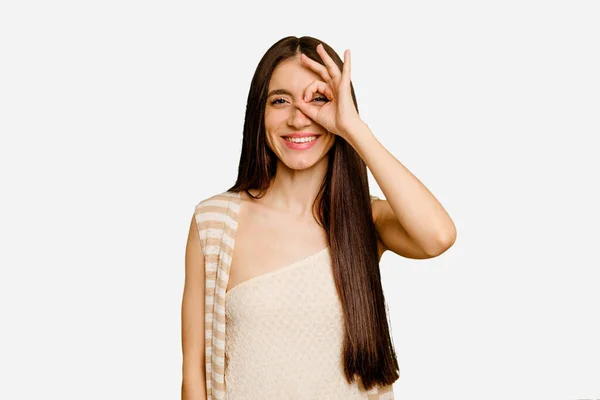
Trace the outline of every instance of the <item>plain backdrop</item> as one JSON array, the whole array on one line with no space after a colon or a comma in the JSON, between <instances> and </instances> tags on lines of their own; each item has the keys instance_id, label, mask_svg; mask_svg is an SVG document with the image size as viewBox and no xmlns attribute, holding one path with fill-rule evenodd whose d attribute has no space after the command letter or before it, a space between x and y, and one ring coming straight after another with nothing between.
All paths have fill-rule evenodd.
<instances>
[{"instance_id":1,"label":"plain backdrop","mask_svg":"<svg viewBox=\"0 0 600 400\"><path fill-rule=\"evenodd\" d=\"M352 75L361 115L384 146L428 187L454 219L458 233L456 244L439 258L415 261L386 252L380 264L401 376L394 386L396 398L408 400L451 399L600 399L599 225L600 43L599 4L594 1L477 1L327 2L57 1L10 1L0 4L0 235L0 308L0 399L178 399L181 381L180 309L184 278L184 253L190 220L197 202L230 188L237 175L246 97L257 62L271 45L284 36L313 36L330 44L342 58L345 48L352 51ZM371 176L371 194L385 197Z\"/></svg>"}]
</instances>

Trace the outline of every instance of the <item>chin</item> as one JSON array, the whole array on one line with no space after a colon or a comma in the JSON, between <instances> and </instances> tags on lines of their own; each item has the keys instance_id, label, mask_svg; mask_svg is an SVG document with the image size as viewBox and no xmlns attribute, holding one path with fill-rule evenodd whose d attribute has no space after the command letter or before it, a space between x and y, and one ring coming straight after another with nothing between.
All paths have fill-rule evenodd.
<instances>
[{"instance_id":1,"label":"chin","mask_svg":"<svg viewBox=\"0 0 600 400\"><path fill-rule=\"evenodd\" d=\"M297 157L295 158L291 157L280 159L280 162L284 164L288 168L294 170L299 170L297 171L309 169L313 167L323 160L326 154L322 154L316 159L305 157Z\"/></svg>"},{"instance_id":2,"label":"chin","mask_svg":"<svg viewBox=\"0 0 600 400\"><path fill-rule=\"evenodd\" d=\"M293 164L287 164L288 168L292 169L293 170L300 171L309 169L315 165L315 163L295 163Z\"/></svg>"}]
</instances>

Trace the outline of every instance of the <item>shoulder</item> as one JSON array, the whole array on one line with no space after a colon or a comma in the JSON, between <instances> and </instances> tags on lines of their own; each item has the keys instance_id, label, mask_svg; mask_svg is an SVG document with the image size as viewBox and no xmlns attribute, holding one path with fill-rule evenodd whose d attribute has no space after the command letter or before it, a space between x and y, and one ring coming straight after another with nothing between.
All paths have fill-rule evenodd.
<instances>
[{"instance_id":1,"label":"shoulder","mask_svg":"<svg viewBox=\"0 0 600 400\"><path fill-rule=\"evenodd\" d=\"M222 237L223 233L229 233L236 228L235 215L231 214L235 212L237 203L236 198L240 194L233 192L221 192L202 199L195 205L194 213L192 219L192 229L195 229L200 240L202 249L205 253L209 253L214 244L210 242Z\"/></svg>"},{"instance_id":2,"label":"shoulder","mask_svg":"<svg viewBox=\"0 0 600 400\"><path fill-rule=\"evenodd\" d=\"M221 193L215 194L201 200L195 205L194 216L195 222L200 233L201 240L211 236L219 236L221 231L225 229L229 233L233 231L237 228L237 215L239 212L239 192L231 192L227 191Z\"/></svg>"},{"instance_id":3,"label":"shoulder","mask_svg":"<svg viewBox=\"0 0 600 400\"><path fill-rule=\"evenodd\" d=\"M229 206L232 199L239 197L238 193L226 191L221 193L215 194L201 200L195 205L195 214L214 213L220 211L226 211Z\"/></svg>"}]
</instances>

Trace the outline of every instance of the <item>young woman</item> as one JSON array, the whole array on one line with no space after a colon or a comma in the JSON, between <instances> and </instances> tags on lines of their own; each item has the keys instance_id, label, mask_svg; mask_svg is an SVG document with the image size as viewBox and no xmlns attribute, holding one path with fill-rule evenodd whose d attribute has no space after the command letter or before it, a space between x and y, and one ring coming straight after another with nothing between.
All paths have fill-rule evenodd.
<instances>
[{"instance_id":1,"label":"young woman","mask_svg":"<svg viewBox=\"0 0 600 400\"><path fill-rule=\"evenodd\" d=\"M186 250L186 276L182 305L183 399L393 399L392 383L399 378L399 368L390 334L378 262L386 249L405 257L419 259L435 257L448 249L455 242L456 230L450 217L428 189L383 147L360 116L350 76L350 52L346 49L343 62L329 45L312 37L285 37L273 45L261 59L252 80L247 101L242 148L237 181L230 189L199 202L192 218ZM385 195L383 200L369 194L367 166Z\"/></svg>"}]
</instances>

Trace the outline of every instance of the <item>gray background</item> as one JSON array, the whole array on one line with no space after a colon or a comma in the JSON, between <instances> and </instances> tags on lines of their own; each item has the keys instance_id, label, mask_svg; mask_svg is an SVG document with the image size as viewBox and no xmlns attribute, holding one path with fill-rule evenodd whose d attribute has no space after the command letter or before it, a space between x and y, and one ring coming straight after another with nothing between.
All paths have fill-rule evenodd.
<instances>
[{"instance_id":1,"label":"gray background","mask_svg":"<svg viewBox=\"0 0 600 400\"><path fill-rule=\"evenodd\" d=\"M342 56L346 47L352 51L352 76L362 117L380 141L433 192L452 217L458 230L457 242L447 253L430 260L409 260L387 252L380 263L401 375L394 387L398 399L567 399L600 398L599 294L598 135L600 131L600 12L596 1L422 1L350 3L333 1L222 3L123 0L117 1L5 1L0 6L0 169L2 190L0 214L1 399L179 399L181 372L180 314L186 237L195 204L230 187L236 178L246 97L257 62L272 43L287 35L311 35L326 41ZM372 194L382 195L371 176Z\"/></svg>"}]
</instances>

